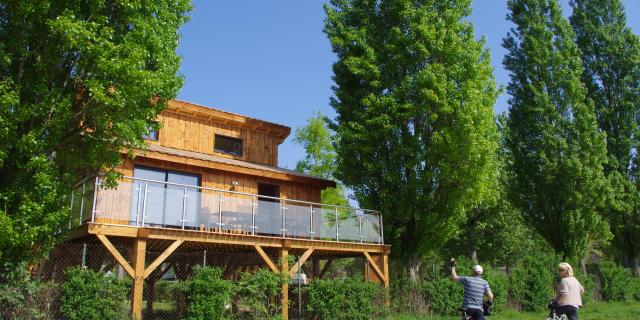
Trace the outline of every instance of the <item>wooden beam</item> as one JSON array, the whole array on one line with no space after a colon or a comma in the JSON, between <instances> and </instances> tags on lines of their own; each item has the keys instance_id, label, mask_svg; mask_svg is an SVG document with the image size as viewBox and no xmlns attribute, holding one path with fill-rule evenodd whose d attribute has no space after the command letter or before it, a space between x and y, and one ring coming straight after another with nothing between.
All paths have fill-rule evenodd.
<instances>
[{"instance_id":1,"label":"wooden beam","mask_svg":"<svg viewBox=\"0 0 640 320\"><path fill-rule=\"evenodd\" d=\"M289 304L289 279L285 280L282 286L282 312L283 320L289 320L289 314L288 310ZM288 248L284 247L281 250L280 260L281 262L281 271L284 275L289 271L288 264Z\"/></svg>"},{"instance_id":2,"label":"wooden beam","mask_svg":"<svg viewBox=\"0 0 640 320\"><path fill-rule=\"evenodd\" d=\"M126 260L113 245L106 236L99 234L98 233L97 237L107 249L129 275L132 279L133 278L135 277L134 270Z\"/></svg>"},{"instance_id":3,"label":"wooden beam","mask_svg":"<svg viewBox=\"0 0 640 320\"><path fill-rule=\"evenodd\" d=\"M331 258L329 258L318 275L318 278L321 279L328 270L331 265L333 261L333 259Z\"/></svg>"},{"instance_id":4,"label":"wooden beam","mask_svg":"<svg viewBox=\"0 0 640 320\"><path fill-rule=\"evenodd\" d=\"M383 273L375 262L369 254L367 251L363 252L363 253L367 260L368 260L371 267L375 272L380 279L381 281L386 282L386 279Z\"/></svg>"},{"instance_id":5,"label":"wooden beam","mask_svg":"<svg viewBox=\"0 0 640 320\"><path fill-rule=\"evenodd\" d=\"M133 259L134 265L134 274L132 286L133 286L131 306L132 318L137 319L142 319L142 311L143 293L145 264L146 246L146 238L136 238L134 246L134 255Z\"/></svg>"},{"instance_id":6,"label":"wooden beam","mask_svg":"<svg viewBox=\"0 0 640 320\"><path fill-rule=\"evenodd\" d=\"M294 274L298 271L298 267L299 265L303 265L311 255L315 249L311 248L305 251L303 255L299 258L298 262L293 265L289 271L289 275L293 277Z\"/></svg>"},{"instance_id":7,"label":"wooden beam","mask_svg":"<svg viewBox=\"0 0 640 320\"><path fill-rule=\"evenodd\" d=\"M260 245L254 245L254 247L258 253L262 258L269 268L274 272L278 272L278 268L276 266L272 261L270 258L264 251L261 247Z\"/></svg>"},{"instance_id":8,"label":"wooden beam","mask_svg":"<svg viewBox=\"0 0 640 320\"><path fill-rule=\"evenodd\" d=\"M144 278L146 279L160 264L166 260L184 241L183 239L179 239L174 242L144 270Z\"/></svg>"}]
</instances>

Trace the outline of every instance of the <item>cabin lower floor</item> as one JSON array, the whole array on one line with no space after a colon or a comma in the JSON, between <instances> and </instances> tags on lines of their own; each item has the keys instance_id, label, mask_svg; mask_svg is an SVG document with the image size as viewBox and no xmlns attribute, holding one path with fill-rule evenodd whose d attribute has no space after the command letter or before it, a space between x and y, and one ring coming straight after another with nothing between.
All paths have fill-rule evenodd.
<instances>
[{"instance_id":1,"label":"cabin lower floor","mask_svg":"<svg viewBox=\"0 0 640 320\"><path fill-rule=\"evenodd\" d=\"M299 288L303 274L311 281L329 276L334 271L338 261L351 261L350 272L358 268L361 272L354 273L367 281L377 282L385 288L389 288L388 256L391 250L389 245L261 236L240 233L206 232L184 229L145 227L98 223L85 223L73 231L66 242L58 246L38 270L41 278L62 281L64 270L75 265L103 271L113 272L122 277L132 278L131 316L138 319L175 318L158 316L163 313L179 312L166 309L168 304L162 301L162 294L157 290L159 283L175 280L187 280L194 266L215 266L223 270L224 279L237 280L242 272L250 272L262 268L277 272L288 273ZM283 285L281 295L281 311L284 319L289 319L289 313L294 318L302 312L300 290L295 291L291 282ZM291 297L290 292L297 292Z\"/></svg>"}]
</instances>

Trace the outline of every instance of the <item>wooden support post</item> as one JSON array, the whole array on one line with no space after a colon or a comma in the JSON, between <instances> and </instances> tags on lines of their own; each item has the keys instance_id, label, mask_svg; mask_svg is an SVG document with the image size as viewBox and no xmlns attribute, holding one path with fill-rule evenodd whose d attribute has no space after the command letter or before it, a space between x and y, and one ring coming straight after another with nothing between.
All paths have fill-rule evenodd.
<instances>
[{"instance_id":1,"label":"wooden support post","mask_svg":"<svg viewBox=\"0 0 640 320\"><path fill-rule=\"evenodd\" d=\"M324 265L318 276L319 279L321 279L329 269L333 261L333 258L329 258Z\"/></svg>"},{"instance_id":2,"label":"wooden support post","mask_svg":"<svg viewBox=\"0 0 640 320\"><path fill-rule=\"evenodd\" d=\"M385 276L379 267L374 259L370 256L368 252L364 251L363 253L369 263L369 265L371 268L376 274L382 282L387 282Z\"/></svg>"},{"instance_id":3,"label":"wooden support post","mask_svg":"<svg viewBox=\"0 0 640 320\"><path fill-rule=\"evenodd\" d=\"M289 271L289 275L292 277L298 270L298 266L300 266L304 264L308 259L310 257L314 250L313 248L309 248L311 249L307 249L304 253L299 259L291 268Z\"/></svg>"},{"instance_id":4,"label":"wooden support post","mask_svg":"<svg viewBox=\"0 0 640 320\"><path fill-rule=\"evenodd\" d=\"M142 319L142 310L143 292L145 268L146 242L147 238L135 238L133 262L134 267L133 288L131 311L133 319L140 320Z\"/></svg>"},{"instance_id":5,"label":"wooden support post","mask_svg":"<svg viewBox=\"0 0 640 320\"><path fill-rule=\"evenodd\" d=\"M320 267L319 262L321 261L317 258L313 258L312 261L312 278L314 279L319 276L320 271Z\"/></svg>"},{"instance_id":6,"label":"wooden support post","mask_svg":"<svg viewBox=\"0 0 640 320\"><path fill-rule=\"evenodd\" d=\"M129 275L132 278L134 278L134 271L133 269L126 260L113 245L106 236L98 234L97 237L102 243L105 247L112 255L124 269Z\"/></svg>"},{"instance_id":7,"label":"wooden support post","mask_svg":"<svg viewBox=\"0 0 640 320\"><path fill-rule=\"evenodd\" d=\"M170 254L174 252L183 242L183 239L179 239L174 242L159 256L144 270L144 278L146 278L163 262L168 258Z\"/></svg>"},{"instance_id":8,"label":"wooden support post","mask_svg":"<svg viewBox=\"0 0 640 320\"><path fill-rule=\"evenodd\" d=\"M288 320L289 318L288 314L289 302L288 296L289 286L289 279L287 278L282 287L282 310L283 320ZM284 247L281 250L280 261L281 259L281 271L284 275L288 274L289 269L288 264L288 248Z\"/></svg>"}]
</instances>

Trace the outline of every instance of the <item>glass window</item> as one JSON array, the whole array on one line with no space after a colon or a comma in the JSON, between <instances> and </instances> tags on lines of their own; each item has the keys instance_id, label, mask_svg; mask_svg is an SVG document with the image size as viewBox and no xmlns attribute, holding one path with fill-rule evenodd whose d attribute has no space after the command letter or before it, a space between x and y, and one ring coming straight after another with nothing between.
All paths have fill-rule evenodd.
<instances>
[{"instance_id":1,"label":"glass window","mask_svg":"<svg viewBox=\"0 0 640 320\"><path fill-rule=\"evenodd\" d=\"M240 139L216 134L214 144L214 151L229 154L241 157L243 153L243 141Z\"/></svg>"},{"instance_id":2,"label":"glass window","mask_svg":"<svg viewBox=\"0 0 640 320\"><path fill-rule=\"evenodd\" d=\"M157 141L158 139L158 131L149 129L147 133L142 135L142 138L146 140L150 140Z\"/></svg>"}]
</instances>

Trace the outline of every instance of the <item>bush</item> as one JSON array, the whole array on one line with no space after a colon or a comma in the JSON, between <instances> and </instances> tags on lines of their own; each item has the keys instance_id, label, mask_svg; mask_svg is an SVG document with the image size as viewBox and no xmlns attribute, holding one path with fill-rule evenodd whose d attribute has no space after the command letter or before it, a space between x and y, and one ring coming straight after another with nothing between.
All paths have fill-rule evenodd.
<instances>
[{"instance_id":1,"label":"bush","mask_svg":"<svg viewBox=\"0 0 640 320\"><path fill-rule=\"evenodd\" d=\"M360 280L348 279L322 280L318 279L313 281L309 290L309 300L307 308L321 319L342 320L363 320L370 319L373 315L375 311L374 306L374 301L380 292L379 285L372 283L364 282Z\"/></svg>"},{"instance_id":2,"label":"bush","mask_svg":"<svg viewBox=\"0 0 640 320\"><path fill-rule=\"evenodd\" d=\"M631 297L634 301L639 302L640 302L640 277L635 277L632 279L631 288Z\"/></svg>"},{"instance_id":3,"label":"bush","mask_svg":"<svg viewBox=\"0 0 640 320\"><path fill-rule=\"evenodd\" d=\"M24 320L38 319L45 320L50 319L54 319L58 309L59 289L54 283L44 283L37 281L31 279L25 268L22 266L15 269L15 271L0 276L0 319L26 319Z\"/></svg>"},{"instance_id":4,"label":"bush","mask_svg":"<svg viewBox=\"0 0 640 320\"><path fill-rule=\"evenodd\" d=\"M601 281L602 289L602 296L605 301L626 301L631 293L631 275L628 270L612 262L606 261L600 264Z\"/></svg>"},{"instance_id":5,"label":"bush","mask_svg":"<svg viewBox=\"0 0 640 320\"><path fill-rule=\"evenodd\" d=\"M230 311L226 306L230 304L234 288L232 282L227 280L222 279L223 270L213 267L204 267L198 266L193 269L193 277L186 282L185 287L185 293L187 305L187 320L207 320L226 319L230 317Z\"/></svg>"},{"instance_id":6,"label":"bush","mask_svg":"<svg viewBox=\"0 0 640 320\"><path fill-rule=\"evenodd\" d=\"M545 263L534 259L528 259L523 264L516 267L511 274L509 287L511 297L524 311L539 311L545 309L549 299L554 296L552 288L553 278L552 273Z\"/></svg>"},{"instance_id":7,"label":"bush","mask_svg":"<svg viewBox=\"0 0 640 320\"><path fill-rule=\"evenodd\" d=\"M278 319L281 315L281 305L280 301L282 286L288 279L287 274L275 273L265 269L261 269L254 273L243 273L240 280L237 285L238 310L248 310L247 317L257 319Z\"/></svg>"},{"instance_id":8,"label":"bush","mask_svg":"<svg viewBox=\"0 0 640 320\"><path fill-rule=\"evenodd\" d=\"M463 286L453 281L449 278L442 277L426 283L424 287L425 297L429 304L429 308L434 312L440 314L452 315L457 314L462 301L463 293Z\"/></svg>"},{"instance_id":9,"label":"bush","mask_svg":"<svg viewBox=\"0 0 640 320\"><path fill-rule=\"evenodd\" d=\"M595 292L596 285L592 275L585 276L580 272L574 269L574 276L580 283L583 286L585 291L582 297L583 304L593 301Z\"/></svg>"},{"instance_id":10,"label":"bush","mask_svg":"<svg viewBox=\"0 0 640 320\"><path fill-rule=\"evenodd\" d=\"M506 274L497 270L487 267L484 273L485 273L484 277L488 282L491 289L494 295L494 304L493 309L494 313L498 313L506 308L508 299L508 278Z\"/></svg>"},{"instance_id":11,"label":"bush","mask_svg":"<svg viewBox=\"0 0 640 320\"><path fill-rule=\"evenodd\" d=\"M65 273L65 281L62 286L61 306L60 310L65 319L73 320L124 319L128 319L127 313L124 308L127 295L127 288L122 281L113 276L87 269L75 268L69 268Z\"/></svg>"}]
</instances>

